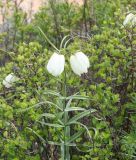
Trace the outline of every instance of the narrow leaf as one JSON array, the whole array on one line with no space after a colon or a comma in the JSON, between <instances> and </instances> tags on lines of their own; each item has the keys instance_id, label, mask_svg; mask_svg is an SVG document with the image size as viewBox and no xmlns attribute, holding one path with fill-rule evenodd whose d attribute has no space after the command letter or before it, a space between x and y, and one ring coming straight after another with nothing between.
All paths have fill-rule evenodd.
<instances>
[{"instance_id":1,"label":"narrow leaf","mask_svg":"<svg viewBox=\"0 0 136 160\"><path fill-rule=\"evenodd\" d=\"M77 124L83 126L87 132L88 135L91 141L92 141L92 138L90 133L86 125L83 124L79 122L75 122L71 124Z\"/></svg>"},{"instance_id":2,"label":"narrow leaf","mask_svg":"<svg viewBox=\"0 0 136 160\"><path fill-rule=\"evenodd\" d=\"M90 97L87 96L75 95L71 96L70 96L65 99L69 100L67 99L73 99L86 100Z\"/></svg>"},{"instance_id":3,"label":"narrow leaf","mask_svg":"<svg viewBox=\"0 0 136 160\"><path fill-rule=\"evenodd\" d=\"M70 138L66 143L68 144L74 141L75 140L79 137L80 137L80 136L85 130L86 129L82 129L80 130L76 133L70 137Z\"/></svg>"},{"instance_id":4,"label":"narrow leaf","mask_svg":"<svg viewBox=\"0 0 136 160\"><path fill-rule=\"evenodd\" d=\"M71 104L72 100L72 98L70 99L69 100L66 105L66 108L69 108Z\"/></svg>"},{"instance_id":5,"label":"narrow leaf","mask_svg":"<svg viewBox=\"0 0 136 160\"><path fill-rule=\"evenodd\" d=\"M45 138L42 137L36 132L32 129L28 127L26 128L28 129L34 133L42 142L45 146L45 144L55 145L59 145L60 147L61 143L56 142L52 141L48 141L47 139L47 141L43 139Z\"/></svg>"},{"instance_id":6,"label":"narrow leaf","mask_svg":"<svg viewBox=\"0 0 136 160\"><path fill-rule=\"evenodd\" d=\"M28 127L26 128L31 131L41 140L44 145L46 144L46 141L42 138L44 137L42 137L36 132L32 129Z\"/></svg>"},{"instance_id":7,"label":"narrow leaf","mask_svg":"<svg viewBox=\"0 0 136 160\"><path fill-rule=\"evenodd\" d=\"M85 111L81 113L80 113L69 120L66 125L70 125L70 124L75 122L80 119L86 116L90 115L90 111L86 110L88 111Z\"/></svg>"},{"instance_id":8,"label":"narrow leaf","mask_svg":"<svg viewBox=\"0 0 136 160\"><path fill-rule=\"evenodd\" d=\"M60 110L62 111L62 107L61 109L59 106L52 102L48 101L44 101L44 102L37 103L37 104L31 107L24 109L19 110L18 112L25 112L33 108L37 108L42 106L40 105L47 104L54 106Z\"/></svg>"},{"instance_id":9,"label":"narrow leaf","mask_svg":"<svg viewBox=\"0 0 136 160\"><path fill-rule=\"evenodd\" d=\"M62 40L60 45L60 49L63 47L63 43L67 37L71 36L70 35L66 35Z\"/></svg>"},{"instance_id":10,"label":"narrow leaf","mask_svg":"<svg viewBox=\"0 0 136 160\"><path fill-rule=\"evenodd\" d=\"M39 30L44 37L47 41L55 50L59 52L59 51L56 46L52 43L42 30L39 26L38 28Z\"/></svg>"},{"instance_id":11,"label":"narrow leaf","mask_svg":"<svg viewBox=\"0 0 136 160\"><path fill-rule=\"evenodd\" d=\"M62 128L65 126L58 124L44 123L46 122L36 121L43 125L49 126L49 127Z\"/></svg>"},{"instance_id":12,"label":"narrow leaf","mask_svg":"<svg viewBox=\"0 0 136 160\"><path fill-rule=\"evenodd\" d=\"M47 113L43 113L45 114L42 114L38 117L40 118L44 117L49 118L53 118L57 117L53 114Z\"/></svg>"},{"instance_id":13,"label":"narrow leaf","mask_svg":"<svg viewBox=\"0 0 136 160\"><path fill-rule=\"evenodd\" d=\"M44 94L48 94L56 96L59 96L57 97L61 96L60 93L54 91L48 90L44 92Z\"/></svg>"},{"instance_id":14,"label":"narrow leaf","mask_svg":"<svg viewBox=\"0 0 136 160\"><path fill-rule=\"evenodd\" d=\"M66 112L73 111L85 111L86 109L78 107L73 107L69 108L66 108L65 110Z\"/></svg>"}]
</instances>

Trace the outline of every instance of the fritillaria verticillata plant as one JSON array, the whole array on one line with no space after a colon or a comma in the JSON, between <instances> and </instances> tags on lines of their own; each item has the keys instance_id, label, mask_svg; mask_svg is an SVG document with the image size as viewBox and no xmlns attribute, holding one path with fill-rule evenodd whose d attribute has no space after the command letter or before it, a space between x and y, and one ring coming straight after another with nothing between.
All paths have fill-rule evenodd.
<instances>
[{"instance_id":1,"label":"fritillaria verticillata plant","mask_svg":"<svg viewBox=\"0 0 136 160\"><path fill-rule=\"evenodd\" d=\"M136 35L135 32L136 32L135 28L136 30L136 14L130 13L125 17L125 18L123 22L123 26L126 31L126 35L125 37L128 42L130 50L129 57L130 58L129 61L130 61L129 64L131 65L128 65L129 70L130 70L128 78L129 77L130 79L132 88L134 91L135 81L136 83L135 78L135 72L136 64L135 66L136 62L135 64L136 59L135 52L135 43L134 43Z\"/></svg>"},{"instance_id":2,"label":"fritillaria verticillata plant","mask_svg":"<svg viewBox=\"0 0 136 160\"><path fill-rule=\"evenodd\" d=\"M7 75L3 81L3 85L7 88L8 88L12 87L13 83L17 81L19 78L18 78L13 74L15 73L11 73Z\"/></svg>"},{"instance_id":3,"label":"fritillaria verticillata plant","mask_svg":"<svg viewBox=\"0 0 136 160\"><path fill-rule=\"evenodd\" d=\"M135 24L136 26L136 15L132 14L134 13L129 13L126 17L123 23L124 26L130 25L132 28Z\"/></svg>"},{"instance_id":4,"label":"fritillaria verticillata plant","mask_svg":"<svg viewBox=\"0 0 136 160\"><path fill-rule=\"evenodd\" d=\"M69 160L71 159L70 152L70 147L72 146L78 148L78 146L76 143L77 138L78 138L85 132L87 133L90 143L92 143L92 139L89 130L87 126L80 122L81 119L88 116L96 110L92 109L87 109L84 107L77 107L79 106L74 107L72 106L72 102L78 100L87 101L89 97L80 95L78 93L70 96L67 96L67 85L66 72L64 68L65 66L65 59L64 55L60 54L60 51L53 45L40 28L39 29L40 32L51 45L56 50L49 60L46 67L49 73L56 77L60 76L62 74L63 78L63 82L62 80L63 86L63 91L56 91L46 90L43 94L50 95L54 100L53 96L54 97L58 100L54 102L48 101L46 100L22 111L26 111L32 108L37 108L42 106L40 105L49 105L50 107L54 107L55 111L55 114L51 113L43 113L40 117L36 122L41 124L43 126L53 127L55 130L59 129L59 134L56 133L58 138L58 142L44 140L44 138L40 136L40 135L30 128L28 129L38 136L43 143L52 145L56 145L60 146L61 150L61 160ZM70 57L70 62L73 72L79 76L84 73L87 73L89 66L90 66L88 57L83 53L82 52L78 52L76 53ZM77 131L72 135L71 132L71 128L73 125L82 127L81 128L81 129ZM64 39L68 36L66 36L62 41L60 49L62 47ZM47 119L45 118L50 119L49 123L44 120ZM70 114L70 111L74 113L72 117ZM95 129L93 128L93 129L95 133Z\"/></svg>"}]
</instances>

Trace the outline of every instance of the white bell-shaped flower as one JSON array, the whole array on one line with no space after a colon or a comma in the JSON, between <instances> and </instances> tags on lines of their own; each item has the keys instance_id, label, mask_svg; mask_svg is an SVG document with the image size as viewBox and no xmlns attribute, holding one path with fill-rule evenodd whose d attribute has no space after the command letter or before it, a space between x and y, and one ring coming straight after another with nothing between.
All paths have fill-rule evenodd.
<instances>
[{"instance_id":1,"label":"white bell-shaped flower","mask_svg":"<svg viewBox=\"0 0 136 160\"><path fill-rule=\"evenodd\" d=\"M54 76L56 77L60 75L64 70L65 60L64 55L59 54L55 53L51 56L51 57L49 61L48 60L47 68L48 72Z\"/></svg>"},{"instance_id":2,"label":"white bell-shaped flower","mask_svg":"<svg viewBox=\"0 0 136 160\"><path fill-rule=\"evenodd\" d=\"M3 85L7 88L8 88L12 87L13 83L19 79L12 73L11 73L7 76L6 77L3 81Z\"/></svg>"},{"instance_id":3,"label":"white bell-shaped flower","mask_svg":"<svg viewBox=\"0 0 136 160\"><path fill-rule=\"evenodd\" d=\"M90 65L88 57L83 53L82 52L78 52L76 53L70 57L70 61L71 67L74 73L80 76L81 76L81 74L89 72L88 71L88 69Z\"/></svg>"},{"instance_id":4,"label":"white bell-shaped flower","mask_svg":"<svg viewBox=\"0 0 136 160\"><path fill-rule=\"evenodd\" d=\"M133 13L129 13L126 17L123 23L124 26L128 25L133 26L136 24L136 15L132 14Z\"/></svg>"}]
</instances>

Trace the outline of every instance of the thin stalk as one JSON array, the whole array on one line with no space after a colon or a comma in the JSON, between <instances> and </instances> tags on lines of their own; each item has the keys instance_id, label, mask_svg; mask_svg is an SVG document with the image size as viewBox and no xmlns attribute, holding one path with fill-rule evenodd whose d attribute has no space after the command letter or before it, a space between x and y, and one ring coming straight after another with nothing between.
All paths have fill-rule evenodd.
<instances>
[{"instance_id":1,"label":"thin stalk","mask_svg":"<svg viewBox=\"0 0 136 160\"><path fill-rule=\"evenodd\" d=\"M131 84L132 82L132 89L134 92L134 72L135 74L134 70L135 68L134 55L133 42L133 36L134 32L133 34L133 28L132 31L131 36L132 34L131 41L131 47L132 61L132 77L131 82L132 80Z\"/></svg>"},{"instance_id":2,"label":"thin stalk","mask_svg":"<svg viewBox=\"0 0 136 160\"><path fill-rule=\"evenodd\" d=\"M66 107L66 99L64 99L63 111L64 113L64 126L65 124L64 129L64 144L61 146L64 148L61 149L62 153L61 155L63 155L62 159L65 160L70 160L69 146L67 146L66 141L67 143L67 139L69 139L70 135L70 126L66 126L67 123L69 118L68 112L65 111ZM66 71L64 71L64 92L63 90L64 97L67 97L67 93L66 78Z\"/></svg>"}]
</instances>

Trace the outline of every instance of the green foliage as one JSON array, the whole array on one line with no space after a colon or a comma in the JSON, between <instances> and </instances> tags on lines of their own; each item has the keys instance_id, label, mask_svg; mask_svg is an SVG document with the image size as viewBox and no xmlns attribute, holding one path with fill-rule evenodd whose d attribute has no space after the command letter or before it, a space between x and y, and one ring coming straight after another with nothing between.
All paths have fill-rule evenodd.
<instances>
[{"instance_id":1,"label":"green foliage","mask_svg":"<svg viewBox=\"0 0 136 160\"><path fill-rule=\"evenodd\" d=\"M122 141L121 139L122 144L121 148L122 150L122 154L124 157L124 159L135 159L136 147L136 116L135 118L136 110L136 95L134 94L132 94L131 97L131 102L130 102L125 105L126 109L126 114L125 112L126 118L126 125L127 131L128 131L130 132L125 132L122 137ZM131 124L131 126L128 125Z\"/></svg>"}]
</instances>

